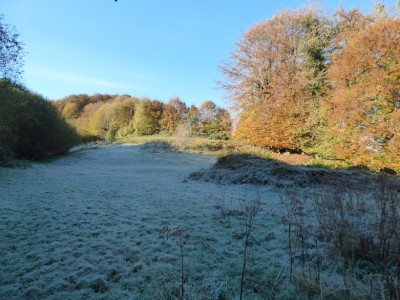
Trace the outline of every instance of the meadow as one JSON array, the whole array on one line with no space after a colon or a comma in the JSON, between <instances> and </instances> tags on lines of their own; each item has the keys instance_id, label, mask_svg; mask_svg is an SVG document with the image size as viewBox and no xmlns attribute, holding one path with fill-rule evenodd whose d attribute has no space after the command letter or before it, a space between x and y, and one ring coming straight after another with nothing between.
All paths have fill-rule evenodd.
<instances>
[{"instance_id":1,"label":"meadow","mask_svg":"<svg viewBox=\"0 0 400 300\"><path fill-rule=\"evenodd\" d=\"M398 293L398 278L394 272L397 262L389 259L379 261L391 265L389 278L380 267L375 268L373 259L351 257L341 247L337 253L335 230L351 230L361 227L350 220L363 221L367 230L371 218L361 216L360 205L355 205L341 220L346 220L347 227L326 227L327 231L321 231L321 222L329 216L335 218L339 204L330 200L342 196L342 205L349 207L348 195L344 191L344 182L353 190L352 195L364 195L363 209L379 216L379 212L368 208L376 203L366 199L377 191L373 182L379 183L374 174L357 171L338 171L334 174L336 186L330 183L328 174L333 170L290 166L283 163L251 156L226 156L224 160L212 155L177 152L159 144L94 146L73 151L68 156L41 162L30 163L26 168L0 168L0 231L2 238L0 245L0 299L181 299L183 286L185 299L238 299L243 286L243 299L336 299L344 296L350 299L389 299ZM398 214L398 181L394 181L384 189L392 191L393 203ZM315 206L321 198L332 206L319 206L320 218L315 213ZM246 267L243 274L243 258L245 246L247 247ZM367 186L360 193L355 187ZM383 236L376 235L377 246ZM368 262L368 266L358 265L360 261ZM358 244L354 241L352 250L357 250ZM391 236L392 245L399 240ZM350 246L349 240L342 239Z\"/></svg>"},{"instance_id":2,"label":"meadow","mask_svg":"<svg viewBox=\"0 0 400 300\"><path fill-rule=\"evenodd\" d=\"M229 59L220 63L221 78L216 84L226 92L229 108L220 107L211 100L192 99L190 107L178 97L162 100L128 95L119 77L110 84L103 80L86 80L110 88L110 93L87 94L79 86L78 93L53 101L23 85L24 45L15 29L0 18L0 299L361 299L400 299L400 137L399 133L400 113L400 3L387 6L376 0L370 13L342 7L333 12L311 2L309 7L283 10L243 31ZM168 85L166 80L155 79L163 73L187 89L192 89L172 74L177 67L170 60L169 71L156 70L148 85L143 94L158 94L158 82ZM86 54L95 57L104 46L103 42ZM121 71L117 64L109 73L131 74L132 70ZM73 79L85 86L77 69ZM135 39L135 50L147 45ZM168 50L168 44L146 50ZM126 36L119 43L127 49ZM56 67L56 74L70 73ZM207 46L207 52L215 52L217 48ZM196 88L207 89L196 80ZM138 55L129 55L129 61Z\"/></svg>"}]
</instances>

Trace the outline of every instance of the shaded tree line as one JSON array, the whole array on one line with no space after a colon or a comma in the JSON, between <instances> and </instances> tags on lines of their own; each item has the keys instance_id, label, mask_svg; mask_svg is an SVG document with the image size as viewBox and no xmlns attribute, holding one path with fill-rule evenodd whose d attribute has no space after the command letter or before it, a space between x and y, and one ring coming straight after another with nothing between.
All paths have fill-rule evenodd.
<instances>
[{"instance_id":1,"label":"shaded tree line","mask_svg":"<svg viewBox=\"0 0 400 300\"><path fill-rule=\"evenodd\" d=\"M30 91L24 87L6 79L0 80L0 160L5 160L9 158L36 160L48 155L58 155L67 153L70 148L80 142L80 139L73 127L60 117L58 113L51 103L41 96Z\"/></svg>"},{"instance_id":2,"label":"shaded tree line","mask_svg":"<svg viewBox=\"0 0 400 300\"><path fill-rule=\"evenodd\" d=\"M118 137L124 137L132 134L141 135L149 135L162 132L172 134L180 131L187 135L204 136L217 139L227 139L230 134L231 120L228 112L211 101L206 101L198 107L194 106L189 107L177 98L172 99L167 103L145 98L138 98L127 95L72 95L56 102L50 102L40 95L33 93L19 83L22 74L23 58L23 43L19 40L19 36L15 29L4 22L4 16L0 14L0 162L11 158L37 160L45 156L63 154L82 140L105 139L111 141Z\"/></svg>"},{"instance_id":3,"label":"shaded tree line","mask_svg":"<svg viewBox=\"0 0 400 300\"><path fill-rule=\"evenodd\" d=\"M156 100L151 100L147 98L139 98L128 95L110 95L98 94L90 96L83 94L79 95L71 95L63 99L52 102L60 114L60 115L76 128L80 136L85 140L105 139L112 142L115 138L128 136L133 134L141 136L162 133L170 134L181 133L191 136L202 136L214 139L226 139L230 136L231 124L231 119L227 110L218 106L211 101L206 101L198 107L193 105L189 107L178 98L171 99L166 103Z\"/></svg>"},{"instance_id":4,"label":"shaded tree line","mask_svg":"<svg viewBox=\"0 0 400 300\"><path fill-rule=\"evenodd\" d=\"M0 162L8 160L11 158L35 160L50 155L64 154L74 145L80 141L79 137L73 128L63 119L59 115L55 108L43 97L30 91L21 84L18 83L22 75L23 57L23 44L20 40L16 30L4 21L4 16L0 14Z\"/></svg>"},{"instance_id":5,"label":"shaded tree line","mask_svg":"<svg viewBox=\"0 0 400 300\"><path fill-rule=\"evenodd\" d=\"M330 15L321 10L312 8L282 11L272 18L253 26L244 33L229 61L220 66L226 79L222 84L231 98L236 117L235 137L248 143L280 151L301 152L325 158L343 160L353 165L361 165L376 169L388 169L400 171L400 19L378 2L372 14L363 14L357 9L346 10L341 9Z\"/></svg>"}]
</instances>

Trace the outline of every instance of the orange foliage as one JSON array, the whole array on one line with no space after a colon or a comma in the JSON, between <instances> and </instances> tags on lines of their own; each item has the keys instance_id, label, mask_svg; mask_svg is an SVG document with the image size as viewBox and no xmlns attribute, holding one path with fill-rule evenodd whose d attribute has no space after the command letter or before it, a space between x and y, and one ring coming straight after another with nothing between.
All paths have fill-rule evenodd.
<instances>
[{"instance_id":1,"label":"orange foliage","mask_svg":"<svg viewBox=\"0 0 400 300\"><path fill-rule=\"evenodd\" d=\"M168 101L164 106L162 117L160 121L161 125L163 129L164 130L168 132L174 132L179 124L185 116L187 108L185 103L181 102L179 98L173 98Z\"/></svg>"},{"instance_id":2,"label":"orange foliage","mask_svg":"<svg viewBox=\"0 0 400 300\"><path fill-rule=\"evenodd\" d=\"M319 99L325 92L324 80L325 72L325 50L329 41L329 20L314 10L283 11L265 22L257 24L248 30L243 36L231 58L232 63L222 66L222 70L227 79L222 85L228 92L233 102L233 106L238 112L239 120L236 134L237 138L243 138L250 143L283 150L299 151L302 145L299 137L306 136L309 140L317 136L311 133L320 121L315 118L319 115L314 113L319 107ZM312 140L310 144L316 143Z\"/></svg>"},{"instance_id":3,"label":"orange foliage","mask_svg":"<svg viewBox=\"0 0 400 300\"><path fill-rule=\"evenodd\" d=\"M329 133L336 138L335 152L339 158L343 158L357 164L361 164L380 169L388 166L400 171L400 166L392 165L398 160L400 147L399 138L399 118L400 100L399 96L400 86L400 19L385 19L374 23L350 37L344 47L334 55L328 74L333 86L333 91L329 100L333 106L333 110L328 121L330 126Z\"/></svg>"},{"instance_id":4,"label":"orange foliage","mask_svg":"<svg viewBox=\"0 0 400 300\"><path fill-rule=\"evenodd\" d=\"M227 90L237 115L235 137L248 143L281 151L300 151L325 157L343 159L355 165L361 165L377 169L390 169L400 171L400 111L400 19L394 14L387 13L382 6L378 6L379 11L371 15L364 15L357 8L349 11L339 10L330 18L313 9L285 11L266 21L256 24L248 30L237 44L237 48L232 54L230 64L224 64L221 68L227 80L221 86Z\"/></svg>"}]
</instances>

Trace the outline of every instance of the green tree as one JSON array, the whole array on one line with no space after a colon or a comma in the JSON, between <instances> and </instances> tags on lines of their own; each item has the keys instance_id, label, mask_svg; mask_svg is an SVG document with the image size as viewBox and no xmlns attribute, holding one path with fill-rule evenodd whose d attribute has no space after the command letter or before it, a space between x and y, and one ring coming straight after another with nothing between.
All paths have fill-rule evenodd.
<instances>
[{"instance_id":1,"label":"green tree","mask_svg":"<svg viewBox=\"0 0 400 300\"><path fill-rule=\"evenodd\" d=\"M224 109L217 106L213 101L207 100L200 105L198 109L199 114L198 125L198 129L199 133L213 139L227 139L230 135L231 125L232 123L228 111Z\"/></svg>"},{"instance_id":2,"label":"green tree","mask_svg":"<svg viewBox=\"0 0 400 300\"><path fill-rule=\"evenodd\" d=\"M2 156L7 156L16 158L36 160L48 155L56 155L66 153L71 147L79 142L79 138L76 132L65 120L61 118L53 105L41 96L28 91L26 89L14 84L10 81L3 80L0 84L0 118L1 122L0 129L0 141Z\"/></svg>"},{"instance_id":3,"label":"green tree","mask_svg":"<svg viewBox=\"0 0 400 300\"><path fill-rule=\"evenodd\" d=\"M140 99L137 105L135 113L132 122L134 130L137 135L151 135L159 132L161 127L159 122L161 118L162 114L163 104L159 101L155 100L151 101L147 99Z\"/></svg>"},{"instance_id":4,"label":"green tree","mask_svg":"<svg viewBox=\"0 0 400 300\"><path fill-rule=\"evenodd\" d=\"M196 136L200 134L200 130L199 126L200 120L200 113L198 109L195 105L191 105L187 110L184 118L178 126L178 130L183 131L186 135L191 136Z\"/></svg>"}]
</instances>

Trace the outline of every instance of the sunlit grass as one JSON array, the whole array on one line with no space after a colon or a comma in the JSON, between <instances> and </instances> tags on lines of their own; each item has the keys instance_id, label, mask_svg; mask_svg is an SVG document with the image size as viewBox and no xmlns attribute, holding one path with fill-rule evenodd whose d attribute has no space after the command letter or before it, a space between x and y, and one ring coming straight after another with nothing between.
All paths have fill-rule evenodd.
<instances>
[{"instance_id":1,"label":"sunlit grass","mask_svg":"<svg viewBox=\"0 0 400 300\"><path fill-rule=\"evenodd\" d=\"M327 159L320 157L315 157L305 154L296 154L275 152L269 149L250 145L233 139L229 140L216 140L205 137L194 136L190 137L183 137L174 135L156 134L157 135L140 136L134 135L127 137L115 139L114 144L138 144L138 145L154 143L164 144L172 150L193 153L199 153L223 156L233 154L244 154L253 155L265 159L270 159L292 165L300 165L312 167L320 167L330 169L348 169L357 167L343 160ZM379 169L370 169L370 171L379 172Z\"/></svg>"},{"instance_id":2,"label":"sunlit grass","mask_svg":"<svg viewBox=\"0 0 400 300\"><path fill-rule=\"evenodd\" d=\"M117 144L136 144L140 145L144 144L155 143L166 144L174 150L188 152L209 154L220 155L224 155L228 154L232 151L233 147L231 141L223 140L215 140L204 137L182 137L170 135L157 134L157 135L142 136L138 136L134 135L127 137L117 139L114 143Z\"/></svg>"}]
</instances>

